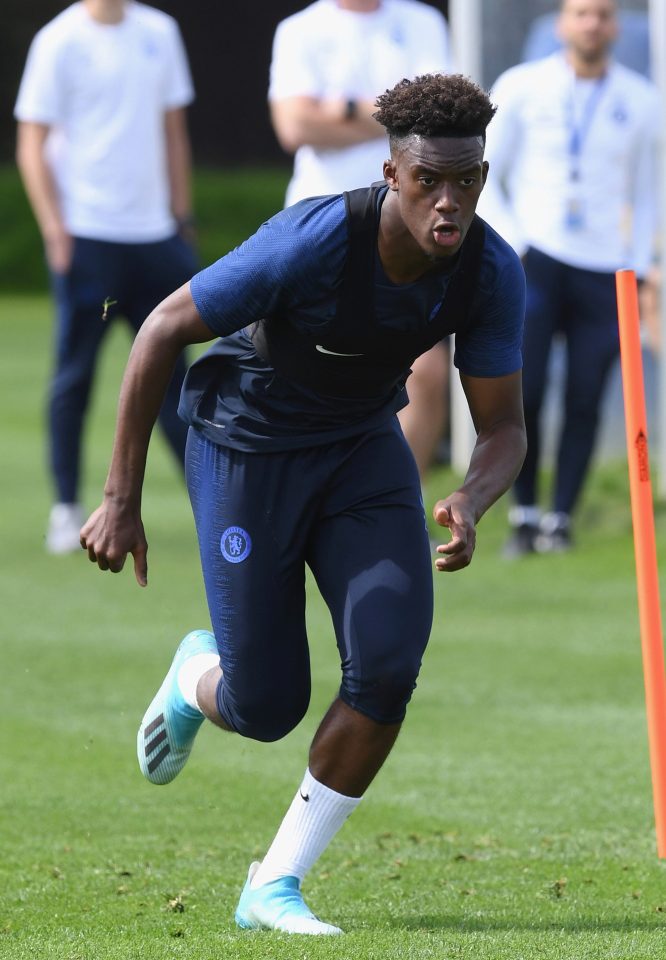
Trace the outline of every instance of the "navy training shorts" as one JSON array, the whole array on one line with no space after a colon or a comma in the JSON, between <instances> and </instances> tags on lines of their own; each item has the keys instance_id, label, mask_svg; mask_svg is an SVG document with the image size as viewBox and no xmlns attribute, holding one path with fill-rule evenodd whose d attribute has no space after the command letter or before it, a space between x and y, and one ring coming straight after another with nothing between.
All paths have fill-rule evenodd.
<instances>
[{"instance_id":1,"label":"navy training shorts","mask_svg":"<svg viewBox=\"0 0 666 960\"><path fill-rule=\"evenodd\" d=\"M380 428L333 444L277 453L247 453L216 445L191 428L187 443L186 473L197 529L208 605L224 675L218 691L218 709L228 726L245 736L264 741L278 740L296 726L307 710L310 696L310 664L305 618L305 568L308 564L331 613L341 662L342 679L339 696L346 704L379 723L401 722L413 690L432 624L433 602L432 564L417 469L396 418Z\"/></svg>"}]
</instances>

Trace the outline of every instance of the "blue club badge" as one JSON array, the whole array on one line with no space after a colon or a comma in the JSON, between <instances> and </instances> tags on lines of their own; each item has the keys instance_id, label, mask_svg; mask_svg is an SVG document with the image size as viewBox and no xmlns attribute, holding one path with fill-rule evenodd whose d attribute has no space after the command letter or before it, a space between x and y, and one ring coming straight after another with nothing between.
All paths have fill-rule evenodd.
<instances>
[{"instance_id":1,"label":"blue club badge","mask_svg":"<svg viewBox=\"0 0 666 960\"><path fill-rule=\"evenodd\" d=\"M627 112L625 108L621 103L617 103L614 107L612 114L612 118L615 123L619 125L623 125L627 123L628 117Z\"/></svg>"},{"instance_id":2,"label":"blue club badge","mask_svg":"<svg viewBox=\"0 0 666 960\"><path fill-rule=\"evenodd\" d=\"M239 563L245 560L251 552L252 548L252 541L250 535L242 527L236 526L230 526L224 532L221 537L220 544L221 553L228 562L235 563Z\"/></svg>"}]
</instances>

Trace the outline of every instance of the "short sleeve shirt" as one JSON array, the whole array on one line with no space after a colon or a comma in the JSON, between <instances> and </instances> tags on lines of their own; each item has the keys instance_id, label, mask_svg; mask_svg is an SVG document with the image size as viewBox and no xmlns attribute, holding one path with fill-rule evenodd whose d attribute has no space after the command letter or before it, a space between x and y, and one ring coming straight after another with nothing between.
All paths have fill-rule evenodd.
<instances>
[{"instance_id":1,"label":"short sleeve shirt","mask_svg":"<svg viewBox=\"0 0 666 960\"><path fill-rule=\"evenodd\" d=\"M15 107L16 119L49 126L46 155L55 180L67 229L77 237L122 242L150 242L165 239L176 231L171 211L164 126L164 112L186 106L194 97L186 54L176 20L160 11L140 3L127 3L122 21L106 25L93 19L81 1L66 8L37 33L30 48Z\"/></svg>"},{"instance_id":2,"label":"short sleeve shirt","mask_svg":"<svg viewBox=\"0 0 666 960\"><path fill-rule=\"evenodd\" d=\"M408 401L405 392L375 399L333 398L320 395L279 376L255 353L248 329L258 319L287 317L295 327L314 333L325 330L335 317L338 291L346 260L348 235L343 196L336 195L305 200L275 215L241 246L193 277L190 293L203 320L220 339L188 373L180 405L181 416L216 442L245 450L279 450L338 440L381 424ZM521 369L521 344L525 294L524 272L515 252L488 226L470 323L456 339L455 363L463 373L476 377L500 377ZM380 337L382 327L407 330L427 324L437 313L450 279L446 274L433 273L411 284L395 285L384 275L378 255L375 259L374 302Z\"/></svg>"}]
</instances>

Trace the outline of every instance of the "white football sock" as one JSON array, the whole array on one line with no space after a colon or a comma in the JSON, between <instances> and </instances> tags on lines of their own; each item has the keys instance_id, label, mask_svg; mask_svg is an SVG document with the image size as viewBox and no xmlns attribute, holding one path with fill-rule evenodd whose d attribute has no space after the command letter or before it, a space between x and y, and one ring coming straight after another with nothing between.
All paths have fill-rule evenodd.
<instances>
[{"instance_id":1,"label":"white football sock","mask_svg":"<svg viewBox=\"0 0 666 960\"><path fill-rule=\"evenodd\" d=\"M538 526L541 518L541 511L539 507L535 505L514 505L509 510L509 522L511 526L516 527L523 525Z\"/></svg>"},{"instance_id":2,"label":"white football sock","mask_svg":"<svg viewBox=\"0 0 666 960\"><path fill-rule=\"evenodd\" d=\"M548 512L543 515L540 526L543 533L549 535L557 531L568 531L570 526L570 515L563 512Z\"/></svg>"},{"instance_id":3,"label":"white football sock","mask_svg":"<svg viewBox=\"0 0 666 960\"><path fill-rule=\"evenodd\" d=\"M180 691L187 704L193 708L202 712L196 698L196 691L198 683L203 674L214 667L219 666L219 656L215 653L201 653L188 658L182 665L178 672L177 680Z\"/></svg>"},{"instance_id":4,"label":"white football sock","mask_svg":"<svg viewBox=\"0 0 666 960\"><path fill-rule=\"evenodd\" d=\"M319 857L345 821L359 804L361 799L340 794L314 779L308 769L305 774L302 784L283 820L267 854L251 881L251 889L256 888L281 877L294 876L301 880Z\"/></svg>"}]
</instances>

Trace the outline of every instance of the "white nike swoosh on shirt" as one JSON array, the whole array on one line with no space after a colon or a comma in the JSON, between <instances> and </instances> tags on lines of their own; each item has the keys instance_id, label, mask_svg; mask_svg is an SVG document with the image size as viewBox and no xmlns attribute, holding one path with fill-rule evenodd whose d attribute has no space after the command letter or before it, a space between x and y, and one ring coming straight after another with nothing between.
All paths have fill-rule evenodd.
<instances>
[{"instance_id":1,"label":"white nike swoosh on shirt","mask_svg":"<svg viewBox=\"0 0 666 960\"><path fill-rule=\"evenodd\" d=\"M337 356L342 357L358 357L363 356L363 353L342 353L326 349L323 345L315 344L315 349L320 352L329 355Z\"/></svg>"}]
</instances>

